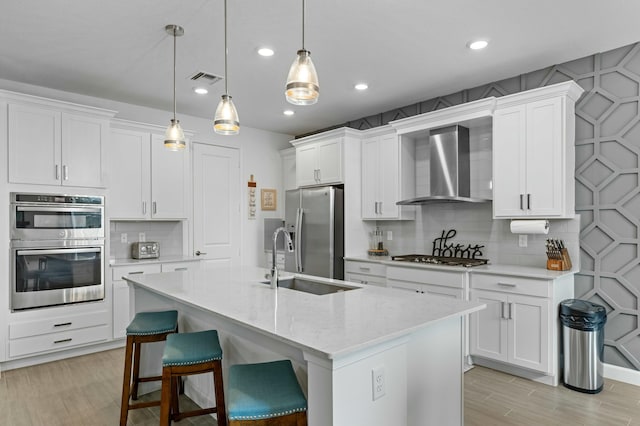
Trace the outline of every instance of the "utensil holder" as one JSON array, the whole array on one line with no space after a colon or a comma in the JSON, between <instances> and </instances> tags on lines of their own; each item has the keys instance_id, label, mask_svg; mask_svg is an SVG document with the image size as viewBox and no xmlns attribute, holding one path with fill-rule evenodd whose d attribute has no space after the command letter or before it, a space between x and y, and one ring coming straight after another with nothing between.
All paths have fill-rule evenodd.
<instances>
[{"instance_id":1,"label":"utensil holder","mask_svg":"<svg viewBox=\"0 0 640 426\"><path fill-rule=\"evenodd\" d=\"M563 271L570 270L572 267L571 259L566 248L560 249L560 259L547 259L547 270Z\"/></svg>"}]
</instances>

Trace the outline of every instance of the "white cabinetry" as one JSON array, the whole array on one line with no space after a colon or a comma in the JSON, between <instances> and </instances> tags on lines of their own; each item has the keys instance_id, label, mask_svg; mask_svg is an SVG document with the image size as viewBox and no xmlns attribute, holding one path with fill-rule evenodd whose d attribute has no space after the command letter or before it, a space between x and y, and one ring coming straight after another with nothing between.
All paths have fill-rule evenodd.
<instances>
[{"instance_id":1,"label":"white cabinetry","mask_svg":"<svg viewBox=\"0 0 640 426\"><path fill-rule=\"evenodd\" d=\"M389 287L412 291L417 293L434 295L448 297L465 300L466 296L467 280L467 273L458 271L445 271L433 269L404 267L393 267L389 266L387 269L387 286Z\"/></svg>"},{"instance_id":2,"label":"white cabinetry","mask_svg":"<svg viewBox=\"0 0 640 426\"><path fill-rule=\"evenodd\" d=\"M100 303L96 303L92 311L86 311L85 307L62 307L49 311L45 309L41 310L38 316L21 320L9 320L9 359L43 354L90 344L104 342L110 339L110 320L109 311ZM27 312L27 317L32 313ZM18 317L23 315L17 313Z\"/></svg>"},{"instance_id":3,"label":"white cabinetry","mask_svg":"<svg viewBox=\"0 0 640 426\"><path fill-rule=\"evenodd\" d=\"M536 218L572 218L575 213L574 187L575 149L575 102L583 91L575 82L569 82L502 97L497 100L493 120L493 218L531 217Z\"/></svg>"},{"instance_id":4,"label":"white cabinetry","mask_svg":"<svg viewBox=\"0 0 640 426\"><path fill-rule=\"evenodd\" d=\"M296 152L295 148L288 148L286 149L280 150L280 155L282 160L283 178L283 186L284 190L291 190L296 189Z\"/></svg>"},{"instance_id":5,"label":"white cabinetry","mask_svg":"<svg viewBox=\"0 0 640 426\"><path fill-rule=\"evenodd\" d=\"M332 134L332 132L328 132L320 135L316 135L291 142L296 148L296 181L298 187L310 186L328 184L335 184L343 182L343 141L341 137Z\"/></svg>"},{"instance_id":6,"label":"white cabinetry","mask_svg":"<svg viewBox=\"0 0 640 426\"><path fill-rule=\"evenodd\" d=\"M109 188L112 195L108 214L111 219L185 219L187 215L188 177L188 148L181 151L170 151L164 147L163 136L141 127L139 131L120 127L111 129L109 177Z\"/></svg>"},{"instance_id":7,"label":"white cabinetry","mask_svg":"<svg viewBox=\"0 0 640 426\"><path fill-rule=\"evenodd\" d=\"M8 122L9 182L14 183L73 186L82 187L105 187L104 176L105 159L109 133L109 122L115 112L26 96L27 103L15 94L8 102ZM5 95L0 91L0 97Z\"/></svg>"},{"instance_id":8,"label":"white cabinetry","mask_svg":"<svg viewBox=\"0 0 640 426\"><path fill-rule=\"evenodd\" d=\"M194 270L200 268L200 261L195 260L193 261L186 261L159 263L142 263L134 265L112 266L113 306L113 338L116 339L126 337L126 329L133 317L132 302L130 299L130 290L128 284L122 277L153 273Z\"/></svg>"},{"instance_id":9,"label":"white cabinetry","mask_svg":"<svg viewBox=\"0 0 640 426\"><path fill-rule=\"evenodd\" d=\"M472 272L470 282L470 300L487 304L487 308L471 315L470 338L470 352L475 362L495 368L506 367L505 371L515 374L519 373L509 368L516 367L529 371L530 378L538 378L533 373L542 373L546 378L540 381L556 385L558 379L559 349L558 345L559 327L557 316L557 309L560 301L573 296L573 278L570 274L561 280L543 279L518 276L494 274L477 274ZM486 360L499 362L486 364Z\"/></svg>"},{"instance_id":10,"label":"white cabinetry","mask_svg":"<svg viewBox=\"0 0 640 426\"><path fill-rule=\"evenodd\" d=\"M357 283L369 285L373 285L385 287L386 285L386 266L379 263L356 261L345 261L345 280Z\"/></svg>"},{"instance_id":11,"label":"white cabinetry","mask_svg":"<svg viewBox=\"0 0 640 426\"><path fill-rule=\"evenodd\" d=\"M361 144L362 178L362 220L376 220L387 219L415 219L415 208L411 206L396 206L397 201L413 198L415 194L415 144L411 141L399 138L394 130L390 128L376 129L376 133L366 135Z\"/></svg>"}]
</instances>

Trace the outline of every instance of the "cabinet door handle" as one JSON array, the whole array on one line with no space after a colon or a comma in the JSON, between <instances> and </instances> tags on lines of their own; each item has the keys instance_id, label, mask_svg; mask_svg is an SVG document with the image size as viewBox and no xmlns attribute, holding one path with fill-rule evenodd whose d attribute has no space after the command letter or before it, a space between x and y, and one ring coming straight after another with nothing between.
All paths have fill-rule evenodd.
<instances>
[{"instance_id":1,"label":"cabinet door handle","mask_svg":"<svg viewBox=\"0 0 640 426\"><path fill-rule=\"evenodd\" d=\"M68 167L67 165L63 165L63 180L67 181L69 177L68 172Z\"/></svg>"},{"instance_id":2,"label":"cabinet door handle","mask_svg":"<svg viewBox=\"0 0 640 426\"><path fill-rule=\"evenodd\" d=\"M55 167L55 179L58 180L60 179L59 167L60 166L56 164Z\"/></svg>"},{"instance_id":3,"label":"cabinet door handle","mask_svg":"<svg viewBox=\"0 0 640 426\"><path fill-rule=\"evenodd\" d=\"M508 319L513 319L512 314L512 307L513 303L509 303L508 306L509 304L509 314Z\"/></svg>"},{"instance_id":4,"label":"cabinet door handle","mask_svg":"<svg viewBox=\"0 0 640 426\"><path fill-rule=\"evenodd\" d=\"M379 214L382 214L383 212L383 203L381 200L379 203Z\"/></svg>"},{"instance_id":5,"label":"cabinet door handle","mask_svg":"<svg viewBox=\"0 0 640 426\"><path fill-rule=\"evenodd\" d=\"M72 325L72 322L64 322L66 323L62 323L54 324L54 327L59 327Z\"/></svg>"},{"instance_id":6,"label":"cabinet door handle","mask_svg":"<svg viewBox=\"0 0 640 426\"><path fill-rule=\"evenodd\" d=\"M152 204L152 213L155 214L157 213L157 205L156 201L153 201Z\"/></svg>"},{"instance_id":7,"label":"cabinet door handle","mask_svg":"<svg viewBox=\"0 0 640 426\"><path fill-rule=\"evenodd\" d=\"M133 272L129 272L128 275L131 275L142 274L145 272L143 271L131 271Z\"/></svg>"},{"instance_id":8,"label":"cabinet door handle","mask_svg":"<svg viewBox=\"0 0 640 426\"><path fill-rule=\"evenodd\" d=\"M505 301L501 302L501 318L503 319L507 319L505 315L505 302L503 302Z\"/></svg>"},{"instance_id":9,"label":"cabinet door handle","mask_svg":"<svg viewBox=\"0 0 640 426\"><path fill-rule=\"evenodd\" d=\"M370 271L370 267L363 267L361 266L358 268L362 271Z\"/></svg>"},{"instance_id":10,"label":"cabinet door handle","mask_svg":"<svg viewBox=\"0 0 640 426\"><path fill-rule=\"evenodd\" d=\"M178 267L180 268L175 268L174 271L187 271L188 269L188 267Z\"/></svg>"},{"instance_id":11,"label":"cabinet door handle","mask_svg":"<svg viewBox=\"0 0 640 426\"><path fill-rule=\"evenodd\" d=\"M374 213L377 214L378 214L378 202L374 202Z\"/></svg>"},{"instance_id":12,"label":"cabinet door handle","mask_svg":"<svg viewBox=\"0 0 640 426\"><path fill-rule=\"evenodd\" d=\"M530 202L531 198L531 194L528 193L527 196L527 209L531 209L531 204Z\"/></svg>"},{"instance_id":13,"label":"cabinet door handle","mask_svg":"<svg viewBox=\"0 0 640 426\"><path fill-rule=\"evenodd\" d=\"M523 210L524 210L523 206L523 202L524 194L520 194L520 209Z\"/></svg>"},{"instance_id":14,"label":"cabinet door handle","mask_svg":"<svg viewBox=\"0 0 640 426\"><path fill-rule=\"evenodd\" d=\"M142 203L142 213L145 214L146 214L147 210L147 204L144 200Z\"/></svg>"},{"instance_id":15,"label":"cabinet door handle","mask_svg":"<svg viewBox=\"0 0 640 426\"><path fill-rule=\"evenodd\" d=\"M516 287L516 284L514 283L500 282L496 283L500 286L507 287Z\"/></svg>"},{"instance_id":16,"label":"cabinet door handle","mask_svg":"<svg viewBox=\"0 0 640 426\"><path fill-rule=\"evenodd\" d=\"M52 343L56 344L70 342L72 341L72 338L66 338L68 339L57 340Z\"/></svg>"}]
</instances>

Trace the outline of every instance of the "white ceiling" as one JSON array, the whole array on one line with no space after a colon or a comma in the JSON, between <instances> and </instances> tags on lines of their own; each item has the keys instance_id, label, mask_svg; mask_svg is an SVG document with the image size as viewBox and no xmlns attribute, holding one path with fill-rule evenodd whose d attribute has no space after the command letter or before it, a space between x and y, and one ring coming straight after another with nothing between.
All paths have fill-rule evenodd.
<instances>
[{"instance_id":1,"label":"white ceiling","mask_svg":"<svg viewBox=\"0 0 640 426\"><path fill-rule=\"evenodd\" d=\"M290 106L283 95L287 71L301 45L301 0L229 0L229 91L239 112L241 125L296 135L388 110L640 41L640 1L634 0L388 0L307 0L306 48L310 50L319 75L321 89L319 102L312 106ZM172 37L163 30L168 23L184 26L186 35L178 39L177 94L178 119L182 113L211 119L224 88L223 81L212 86L208 96L195 96L189 76L201 70L223 76L223 0L2 0L0 19L0 78L172 111ZM491 44L483 52L470 51L465 45L474 38L487 38ZM272 58L259 57L255 51L262 45L276 50ZM371 87L365 92L356 92L352 86L362 80ZM291 108L297 114L285 118L282 111Z\"/></svg>"}]
</instances>

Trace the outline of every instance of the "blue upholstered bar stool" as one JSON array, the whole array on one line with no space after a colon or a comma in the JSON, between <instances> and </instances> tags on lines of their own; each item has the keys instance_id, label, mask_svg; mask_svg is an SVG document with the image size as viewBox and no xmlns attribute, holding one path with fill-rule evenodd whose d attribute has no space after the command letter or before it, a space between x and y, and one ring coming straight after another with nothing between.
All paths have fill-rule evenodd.
<instances>
[{"instance_id":1,"label":"blue upholstered bar stool","mask_svg":"<svg viewBox=\"0 0 640 426\"><path fill-rule=\"evenodd\" d=\"M138 394L138 386L139 382L160 381L162 376L139 377L141 344L162 341L166 340L167 335L177 332L178 324L178 313L174 310L155 312L138 312L126 330L127 339L126 344L125 363L121 407L120 426L127 425L128 410L161 405L159 400L131 404L130 399L137 400ZM132 370L132 360L133 362L133 373Z\"/></svg>"},{"instance_id":2,"label":"blue upholstered bar stool","mask_svg":"<svg viewBox=\"0 0 640 426\"><path fill-rule=\"evenodd\" d=\"M222 368L222 351L219 341L217 331L213 330L187 333L178 333L167 336L167 339L162 360L162 393L161 397L160 426L170 425L171 419L177 421L187 417L216 413L218 426L227 426L223 385ZM179 411L178 392L178 383L181 376L208 373L213 372L215 399L216 406L182 413Z\"/></svg>"},{"instance_id":3,"label":"blue upholstered bar stool","mask_svg":"<svg viewBox=\"0 0 640 426\"><path fill-rule=\"evenodd\" d=\"M252 364L231 365L228 376L227 409L230 426L307 426L307 402L298 382L289 359L271 362Z\"/></svg>"}]
</instances>

